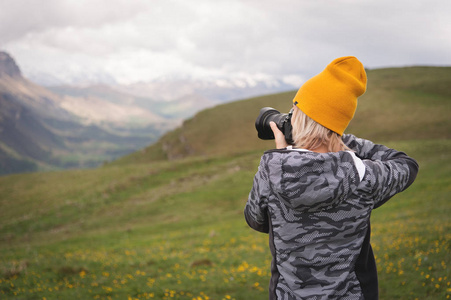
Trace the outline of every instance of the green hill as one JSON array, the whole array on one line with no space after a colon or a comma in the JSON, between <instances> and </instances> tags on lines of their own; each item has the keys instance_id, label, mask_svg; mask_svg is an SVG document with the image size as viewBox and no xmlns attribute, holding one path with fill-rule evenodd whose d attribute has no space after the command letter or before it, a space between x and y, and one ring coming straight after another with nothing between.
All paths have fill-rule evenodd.
<instances>
[{"instance_id":1,"label":"green hill","mask_svg":"<svg viewBox=\"0 0 451 300\"><path fill-rule=\"evenodd\" d=\"M381 141L392 141L418 139L424 140L446 138L451 138L451 119L449 115L451 107L451 90L449 86L451 82L451 68L423 67L372 70L368 72L368 90L359 100L357 111L355 117L346 132L360 135L372 140ZM259 149L266 149L272 147L272 142L262 141L256 138L254 123L261 107L272 106L282 112L287 112L291 107L291 101L295 95L294 91L285 93L254 98L221 105L198 113L195 117L184 122L183 126L165 135L155 144L148 147L142 151L120 159L115 163L144 163L160 160L173 159L190 156L218 155L242 153Z\"/></svg>"},{"instance_id":2,"label":"green hill","mask_svg":"<svg viewBox=\"0 0 451 300\"><path fill-rule=\"evenodd\" d=\"M255 232L247 227L242 213L262 151L273 146L272 141L259 141L253 123L261 106L272 106L282 111L290 109L293 92L234 102L203 111L184 123L182 127L167 134L156 144L98 169L12 175L0 178L0 299L266 299L270 268L270 258L266 235ZM373 235L372 239L378 265L381 299L445 299L451 295L450 252L450 205L451 179L450 98L451 68L425 68L416 68L372 70L368 72L369 81L368 92L360 99L356 117L347 131L406 152L419 161L420 173L413 186L373 212L372 223Z\"/></svg>"}]
</instances>

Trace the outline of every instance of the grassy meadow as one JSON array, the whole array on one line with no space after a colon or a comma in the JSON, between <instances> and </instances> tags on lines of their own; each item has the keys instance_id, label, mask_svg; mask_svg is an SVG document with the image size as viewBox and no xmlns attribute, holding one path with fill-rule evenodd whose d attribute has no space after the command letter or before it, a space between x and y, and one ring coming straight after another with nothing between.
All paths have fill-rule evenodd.
<instances>
[{"instance_id":1,"label":"grassy meadow","mask_svg":"<svg viewBox=\"0 0 451 300\"><path fill-rule=\"evenodd\" d=\"M253 123L261 106L272 106L284 112L289 109L293 91L231 103L203 111L184 123L183 127L169 133L154 145L97 169L24 174L0 177L0 299L237 299L267 299L270 274L270 257L267 235L248 229L243 216L243 210L262 151L273 146L271 141L264 142L257 139ZM417 159L420 165L420 173L412 186L372 213L372 244L376 255L379 277L380 299L449 299L451 295L450 252L451 139L450 98L451 68L406 68L368 71L369 83L368 92L361 98L355 118L347 131L403 151Z\"/></svg>"}]
</instances>

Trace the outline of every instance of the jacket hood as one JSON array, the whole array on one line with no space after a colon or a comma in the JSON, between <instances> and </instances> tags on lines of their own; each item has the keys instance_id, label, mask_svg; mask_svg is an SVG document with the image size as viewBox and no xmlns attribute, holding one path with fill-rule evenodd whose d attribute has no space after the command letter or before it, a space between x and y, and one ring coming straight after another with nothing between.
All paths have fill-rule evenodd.
<instances>
[{"instance_id":1,"label":"jacket hood","mask_svg":"<svg viewBox=\"0 0 451 300\"><path fill-rule=\"evenodd\" d=\"M284 150L273 150L265 152L264 157L269 177L271 188L286 205L298 211L315 211L329 209L339 204L345 200L357 189L364 172L364 166L361 160L355 156L354 152L345 151L330 153L320 153L298 150Z\"/></svg>"}]
</instances>

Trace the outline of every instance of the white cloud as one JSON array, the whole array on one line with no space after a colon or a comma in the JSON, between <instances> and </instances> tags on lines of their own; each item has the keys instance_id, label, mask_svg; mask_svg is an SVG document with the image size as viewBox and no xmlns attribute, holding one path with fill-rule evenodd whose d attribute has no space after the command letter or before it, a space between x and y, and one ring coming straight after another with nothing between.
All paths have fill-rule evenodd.
<instances>
[{"instance_id":1,"label":"white cloud","mask_svg":"<svg viewBox=\"0 0 451 300\"><path fill-rule=\"evenodd\" d=\"M164 0L146 1L110 0L1 0L0 5L0 47L16 58L25 75L48 73L65 80L111 76L121 82L128 83L148 80L164 76L225 77L256 78L263 75L269 78L285 78L286 82L297 82L318 72L330 61L339 56L356 55L367 67L414 65L419 64L451 65L451 22L448 13L451 9L451 1L432 0L428 1L388 0L357 1L353 0L320 1L218 0L172 1Z\"/></svg>"}]
</instances>

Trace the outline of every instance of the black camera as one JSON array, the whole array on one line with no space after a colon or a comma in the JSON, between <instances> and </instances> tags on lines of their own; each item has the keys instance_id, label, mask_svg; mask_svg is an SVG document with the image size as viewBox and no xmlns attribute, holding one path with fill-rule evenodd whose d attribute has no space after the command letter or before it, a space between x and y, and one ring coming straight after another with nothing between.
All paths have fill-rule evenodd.
<instances>
[{"instance_id":1,"label":"black camera","mask_svg":"<svg viewBox=\"0 0 451 300\"><path fill-rule=\"evenodd\" d=\"M255 126L257 130L259 138L265 140L270 140L275 138L272 130L269 123L272 121L276 123L277 127L284 133L287 143L291 145L295 143L292 138L292 126L291 124L292 110L288 113L281 113L275 109L270 107L265 107L261 109L259 114L255 122Z\"/></svg>"}]
</instances>

